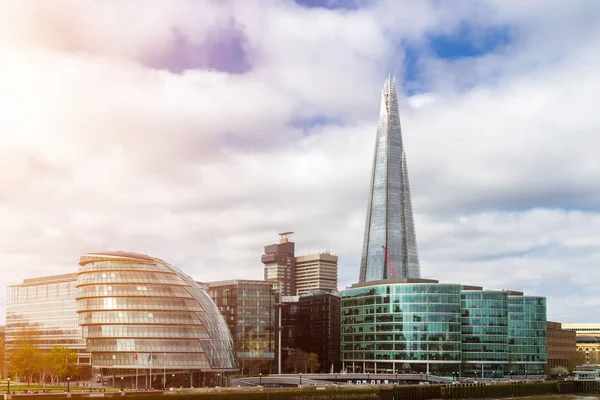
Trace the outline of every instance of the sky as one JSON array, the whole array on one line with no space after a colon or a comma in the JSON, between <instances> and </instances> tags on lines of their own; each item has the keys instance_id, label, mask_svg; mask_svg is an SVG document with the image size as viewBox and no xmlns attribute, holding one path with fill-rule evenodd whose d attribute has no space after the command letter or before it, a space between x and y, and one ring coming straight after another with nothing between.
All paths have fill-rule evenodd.
<instances>
[{"instance_id":1,"label":"sky","mask_svg":"<svg viewBox=\"0 0 600 400\"><path fill-rule=\"evenodd\" d=\"M593 0L450 0L260 0L261 7L248 0L163 1L145 0L66 1L0 0L0 272L0 311L3 317L6 287L30 277L75 272L82 253L107 250L126 250L152 255L177 266L197 280L263 279L262 247L278 241L277 232L293 231L298 254L329 251L339 256L340 289L357 281L381 88L389 73L396 77L423 277L548 297L548 319L563 322L600 322L593 309L600 304L600 115L597 98L600 87L600 2Z\"/></svg>"}]
</instances>

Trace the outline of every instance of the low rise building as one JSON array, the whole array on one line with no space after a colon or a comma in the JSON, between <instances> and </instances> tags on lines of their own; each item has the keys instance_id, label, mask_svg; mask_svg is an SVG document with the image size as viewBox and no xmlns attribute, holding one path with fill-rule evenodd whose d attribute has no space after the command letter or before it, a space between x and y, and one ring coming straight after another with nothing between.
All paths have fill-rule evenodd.
<instances>
[{"instance_id":1,"label":"low rise building","mask_svg":"<svg viewBox=\"0 0 600 400\"><path fill-rule=\"evenodd\" d=\"M576 333L573 331L563 329L561 323L548 321L547 324L547 339L548 343L547 350L547 362L545 370L545 374L549 374L552 368L560 366L564 367L570 370L585 360L577 358L577 346Z\"/></svg>"},{"instance_id":2,"label":"low rise building","mask_svg":"<svg viewBox=\"0 0 600 400\"><path fill-rule=\"evenodd\" d=\"M342 366L349 372L377 373L420 372L446 376L458 375L479 378L499 378L509 375L542 376L547 357L546 328L546 301L545 297L525 296L521 292L484 290L480 287L457 284L443 284L435 280L398 278L356 284L342 292L341 335Z\"/></svg>"}]
</instances>

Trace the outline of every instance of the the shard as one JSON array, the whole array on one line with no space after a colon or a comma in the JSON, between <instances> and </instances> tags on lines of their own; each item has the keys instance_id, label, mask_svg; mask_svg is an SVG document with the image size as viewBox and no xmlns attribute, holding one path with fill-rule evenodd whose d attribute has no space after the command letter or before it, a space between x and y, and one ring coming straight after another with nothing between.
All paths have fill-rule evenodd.
<instances>
[{"instance_id":1,"label":"the shard","mask_svg":"<svg viewBox=\"0 0 600 400\"><path fill-rule=\"evenodd\" d=\"M420 271L414 222L405 151L402 140L395 80L388 76L382 92L380 117L377 131L364 236L359 282L364 282L394 278L420 278Z\"/></svg>"}]
</instances>

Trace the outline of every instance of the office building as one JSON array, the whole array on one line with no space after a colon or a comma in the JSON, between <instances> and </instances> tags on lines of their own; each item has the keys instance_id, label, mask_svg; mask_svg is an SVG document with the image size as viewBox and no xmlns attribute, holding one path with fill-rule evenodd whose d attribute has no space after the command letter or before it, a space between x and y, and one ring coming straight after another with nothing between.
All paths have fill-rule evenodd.
<instances>
[{"instance_id":1,"label":"office building","mask_svg":"<svg viewBox=\"0 0 600 400\"><path fill-rule=\"evenodd\" d=\"M296 295L301 296L305 295L312 291L320 290L331 291L337 291L338 277L338 257L327 252L315 254L295 257L296 278L295 283Z\"/></svg>"},{"instance_id":2,"label":"office building","mask_svg":"<svg viewBox=\"0 0 600 400\"><path fill-rule=\"evenodd\" d=\"M545 372L548 376L552 368L560 366L565 367L570 370L578 364L582 364L584 360L579 360L577 356L577 350L576 333L572 331L564 330L561 323L548 321L547 324L547 339L548 343L547 350L547 362Z\"/></svg>"},{"instance_id":3,"label":"office building","mask_svg":"<svg viewBox=\"0 0 600 400\"><path fill-rule=\"evenodd\" d=\"M7 360L15 348L24 343L31 344L45 352L56 346L69 348L78 355L76 363L82 367L81 379L89 379L91 375L91 359L85 341L82 337L82 328L78 325L76 294L76 284L77 274L64 274L60 275L29 279L25 279L22 284L8 286L6 302L6 332L5 345Z\"/></svg>"},{"instance_id":4,"label":"office building","mask_svg":"<svg viewBox=\"0 0 600 400\"><path fill-rule=\"evenodd\" d=\"M575 332L577 336L582 335L600 336L600 323L562 323L562 329Z\"/></svg>"},{"instance_id":5,"label":"office building","mask_svg":"<svg viewBox=\"0 0 600 400\"><path fill-rule=\"evenodd\" d=\"M406 154L402 139L395 80L388 76L382 92L380 117L377 132L369 192L369 196L359 277L359 282L375 281L392 278L420 278L420 271L410 189L408 177Z\"/></svg>"},{"instance_id":6,"label":"office building","mask_svg":"<svg viewBox=\"0 0 600 400\"><path fill-rule=\"evenodd\" d=\"M237 358L237 364L242 374L253 375L270 372L275 358L275 293L271 282L251 280L232 280L228 281L212 282L205 283L209 295L214 301L228 325L232 335Z\"/></svg>"},{"instance_id":7,"label":"office building","mask_svg":"<svg viewBox=\"0 0 600 400\"><path fill-rule=\"evenodd\" d=\"M341 368L340 349L340 327L341 293L333 291L315 291L299 297L296 318L296 348L300 349L306 353L313 353L318 356L320 366L317 372L339 372Z\"/></svg>"},{"instance_id":8,"label":"office building","mask_svg":"<svg viewBox=\"0 0 600 400\"><path fill-rule=\"evenodd\" d=\"M216 378L218 374L236 370L233 341L228 327L215 304L204 290L191 278L175 267L159 259L141 254L125 252L99 252L81 256L77 278L77 296L79 323L92 359L92 365L100 370L104 378L114 379L123 376L128 382L128 386L135 386L139 388L173 386L201 386Z\"/></svg>"},{"instance_id":9,"label":"office building","mask_svg":"<svg viewBox=\"0 0 600 400\"><path fill-rule=\"evenodd\" d=\"M278 234L280 235L279 243L265 246L264 253L261 257L261 260L264 265L264 279L273 283L275 291L282 296L289 296L295 294L295 280L296 276L295 261L295 244L288 239L294 232L286 232Z\"/></svg>"},{"instance_id":10,"label":"office building","mask_svg":"<svg viewBox=\"0 0 600 400\"><path fill-rule=\"evenodd\" d=\"M412 371L447 376L458 374L463 377L490 378L500 378L509 374L542 376L547 354L546 331L546 302L544 297L523 296L521 292L484 290L480 287L455 284L442 284L435 280L417 279L385 280L356 284L342 292L341 321L341 355L343 368L350 372L366 372L391 373Z\"/></svg>"}]
</instances>

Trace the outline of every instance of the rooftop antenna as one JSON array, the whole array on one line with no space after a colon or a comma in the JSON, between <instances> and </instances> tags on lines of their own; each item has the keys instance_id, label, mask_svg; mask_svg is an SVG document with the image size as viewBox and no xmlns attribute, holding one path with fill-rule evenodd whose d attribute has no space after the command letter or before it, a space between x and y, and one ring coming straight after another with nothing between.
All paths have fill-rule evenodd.
<instances>
[{"instance_id":1,"label":"rooftop antenna","mask_svg":"<svg viewBox=\"0 0 600 400\"><path fill-rule=\"evenodd\" d=\"M293 232L281 232L283 233L279 233L280 241L279 239L280 244L289 242L289 236L290 236L295 233Z\"/></svg>"}]
</instances>

